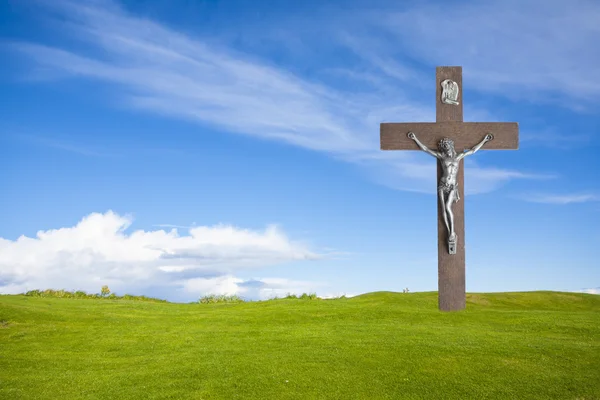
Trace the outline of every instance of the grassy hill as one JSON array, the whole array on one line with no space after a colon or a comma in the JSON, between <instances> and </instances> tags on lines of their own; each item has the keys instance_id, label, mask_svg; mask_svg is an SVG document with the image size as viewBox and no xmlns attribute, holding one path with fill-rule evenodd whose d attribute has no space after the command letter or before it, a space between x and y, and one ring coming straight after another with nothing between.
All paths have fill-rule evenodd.
<instances>
[{"instance_id":1,"label":"grassy hill","mask_svg":"<svg viewBox=\"0 0 600 400\"><path fill-rule=\"evenodd\" d=\"M48 298L0 295L0 399L387 399L600 399L600 295L548 292L469 294L465 312L442 313L437 310L437 293L377 292L346 299L320 300L287 299L231 304L181 304L126 300Z\"/></svg>"}]
</instances>

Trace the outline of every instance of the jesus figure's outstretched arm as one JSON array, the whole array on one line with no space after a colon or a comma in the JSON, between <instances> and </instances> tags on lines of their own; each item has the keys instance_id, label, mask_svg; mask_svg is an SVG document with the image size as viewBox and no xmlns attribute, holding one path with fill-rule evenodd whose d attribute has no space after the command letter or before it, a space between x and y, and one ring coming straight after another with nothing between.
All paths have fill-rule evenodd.
<instances>
[{"instance_id":1,"label":"jesus figure's outstretched arm","mask_svg":"<svg viewBox=\"0 0 600 400\"><path fill-rule=\"evenodd\" d=\"M415 141L419 148L434 157L438 158L440 157L440 153L430 149L421 143L413 132L409 132L407 136L411 139Z\"/></svg>"},{"instance_id":2,"label":"jesus figure's outstretched arm","mask_svg":"<svg viewBox=\"0 0 600 400\"><path fill-rule=\"evenodd\" d=\"M489 134L486 135L482 141L469 150L458 155L457 158L459 160L469 155L471 155L480 150L483 145L489 141L493 140L493 135L489 133Z\"/></svg>"}]
</instances>

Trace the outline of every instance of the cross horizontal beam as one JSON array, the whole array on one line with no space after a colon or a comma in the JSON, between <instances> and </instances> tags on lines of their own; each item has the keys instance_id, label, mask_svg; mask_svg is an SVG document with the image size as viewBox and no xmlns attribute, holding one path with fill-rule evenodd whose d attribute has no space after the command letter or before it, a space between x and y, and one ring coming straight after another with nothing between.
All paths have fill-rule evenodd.
<instances>
[{"instance_id":1,"label":"cross horizontal beam","mask_svg":"<svg viewBox=\"0 0 600 400\"><path fill-rule=\"evenodd\" d=\"M494 149L499 150L518 149L518 123L514 122L505 123L501 122L453 122L419 123L381 123L380 128L381 150L420 150L414 141L407 137L408 132L414 132L423 144L430 148L437 148L438 141L445 137L453 138L456 151L461 151L471 148L483 139L486 134L490 133L494 136L493 140L485 144L482 150L489 150Z\"/></svg>"}]
</instances>

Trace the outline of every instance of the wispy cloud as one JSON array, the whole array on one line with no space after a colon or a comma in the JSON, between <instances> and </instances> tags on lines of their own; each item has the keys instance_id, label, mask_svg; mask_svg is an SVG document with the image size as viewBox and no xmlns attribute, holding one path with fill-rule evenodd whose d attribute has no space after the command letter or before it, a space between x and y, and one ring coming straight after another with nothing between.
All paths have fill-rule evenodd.
<instances>
[{"instance_id":1,"label":"wispy cloud","mask_svg":"<svg viewBox=\"0 0 600 400\"><path fill-rule=\"evenodd\" d=\"M203 293L224 294L237 287L235 293L249 292L244 287L245 280L234 277L236 272L293 261L318 259L325 255L312 251L304 244L289 240L281 230L274 226L267 227L263 232L247 230L227 225L191 227L188 235L180 235L176 229L126 232L132 221L131 216L122 216L110 211L103 214L96 213L86 216L76 226L38 232L34 238L22 236L15 240L0 239L0 293L16 293L37 288L61 288L97 291L100 285L107 284L115 291L130 292L147 288L161 288L172 295L181 290L198 295ZM264 294L271 290L288 290L304 288L308 283L281 282L265 279L257 295Z\"/></svg>"},{"instance_id":2,"label":"wispy cloud","mask_svg":"<svg viewBox=\"0 0 600 400\"><path fill-rule=\"evenodd\" d=\"M69 152L88 157L116 157L121 155L119 153L93 146L76 143L55 138L41 136L37 135L20 134L15 136L16 138L36 145L48 147Z\"/></svg>"},{"instance_id":3,"label":"wispy cloud","mask_svg":"<svg viewBox=\"0 0 600 400\"><path fill-rule=\"evenodd\" d=\"M125 105L174 117L187 119L241 134L281 141L312 150L325 152L345 161L362 164L370 171L388 171L378 181L400 189L433 192L435 175L430 176L435 167L433 162L425 163L418 152L406 152L380 156L378 122L385 121L425 121L434 119L433 107L411 102L406 89L387 94L379 88L358 93L309 81L250 55L188 37L152 21L131 16L114 3L107 1L78 1L58 0L48 5L65 21L64 27L77 38L92 46L85 51L23 42L13 43L12 47L35 61L36 65L52 68L75 77L91 78L116 84L120 98ZM484 176L485 180L473 180L470 190L475 193L492 190L512 179L535 179L535 175L504 169L488 169L472 165L468 175ZM398 82L421 82L419 73L389 58L370 52L369 61L389 79L394 79L396 90ZM357 49L360 45L347 38L347 43Z\"/></svg>"},{"instance_id":4,"label":"wispy cloud","mask_svg":"<svg viewBox=\"0 0 600 400\"><path fill-rule=\"evenodd\" d=\"M551 204L562 205L582 203L595 202L600 201L600 195L592 194L546 194L537 193L533 194L525 194L515 197L525 201L536 203Z\"/></svg>"},{"instance_id":5,"label":"wispy cloud","mask_svg":"<svg viewBox=\"0 0 600 400\"><path fill-rule=\"evenodd\" d=\"M489 91L514 99L553 103L572 108L593 110L590 105L597 104L600 97L600 47L596 45L600 40L598 25L600 18L600 3L593 0L579 0L568 2L557 0L540 1L534 0L496 0L484 2L465 2L455 4L451 7L426 2L403 10L388 10L372 13L371 26L376 26L392 35L388 42L397 44L396 51L405 53L415 59L429 64L464 65L465 78L470 82L470 90Z\"/></svg>"},{"instance_id":6,"label":"wispy cloud","mask_svg":"<svg viewBox=\"0 0 600 400\"><path fill-rule=\"evenodd\" d=\"M499 184L508 182L512 179L549 180L557 178L557 175L551 174L529 173L492 168L467 168L467 172L465 176L465 192L473 194L490 192L495 189Z\"/></svg>"},{"instance_id":7,"label":"wispy cloud","mask_svg":"<svg viewBox=\"0 0 600 400\"><path fill-rule=\"evenodd\" d=\"M535 132L531 131L523 132L520 136L520 141L526 145L538 147L542 146L547 147L566 150L580 147L588 144L592 141L594 132L581 133L579 132L566 132L560 133L553 129L543 129L545 130Z\"/></svg>"},{"instance_id":8,"label":"wispy cloud","mask_svg":"<svg viewBox=\"0 0 600 400\"><path fill-rule=\"evenodd\" d=\"M372 180L394 189L416 192L429 193L435 190L437 173L435 160L424 154L418 154L417 158L409 163L403 162L393 158L385 159L387 153L374 155L370 158L364 157L354 161L361 164ZM465 161L465 193L471 195L485 193L492 191L514 179L543 180L550 180L558 178L557 174L526 172L497 168L484 168L479 166L477 162L469 157Z\"/></svg>"},{"instance_id":9,"label":"wispy cloud","mask_svg":"<svg viewBox=\"0 0 600 400\"><path fill-rule=\"evenodd\" d=\"M51 136L48 134L44 136L21 133L11 135L6 136L19 141L35 145L72 153L87 157L106 157L110 158L130 156L154 156L158 155L165 156L181 156L186 154L186 150L174 148L156 147L143 147L143 145L133 144L126 146L117 146L113 145L107 146L96 144L86 143L81 140L67 137Z\"/></svg>"}]
</instances>

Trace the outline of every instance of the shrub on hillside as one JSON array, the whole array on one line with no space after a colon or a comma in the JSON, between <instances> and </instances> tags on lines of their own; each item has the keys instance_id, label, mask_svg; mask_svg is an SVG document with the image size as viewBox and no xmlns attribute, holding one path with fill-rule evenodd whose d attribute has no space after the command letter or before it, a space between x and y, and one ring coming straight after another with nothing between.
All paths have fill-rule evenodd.
<instances>
[{"instance_id":1,"label":"shrub on hillside","mask_svg":"<svg viewBox=\"0 0 600 400\"><path fill-rule=\"evenodd\" d=\"M286 297L283 298L286 299L295 299L308 300L312 300L319 299L316 294L317 293L309 293L311 294L303 293L303 294L299 296L295 294L288 293Z\"/></svg>"},{"instance_id":2,"label":"shrub on hillside","mask_svg":"<svg viewBox=\"0 0 600 400\"><path fill-rule=\"evenodd\" d=\"M104 298L104 296L108 296L111 292L107 285L103 285L101 289L101 294Z\"/></svg>"},{"instance_id":3,"label":"shrub on hillside","mask_svg":"<svg viewBox=\"0 0 600 400\"><path fill-rule=\"evenodd\" d=\"M123 296L119 296L115 293L111 293L110 295L94 294L89 294L84 291L68 291L63 289L59 290L50 289L42 290L37 289L25 292L23 295L31 297L45 297L66 298L89 299L99 299L122 300L151 301L149 302L168 302L165 300L156 298L152 298L144 296L135 296L126 294Z\"/></svg>"},{"instance_id":4,"label":"shrub on hillside","mask_svg":"<svg viewBox=\"0 0 600 400\"><path fill-rule=\"evenodd\" d=\"M229 296L225 295L209 295L202 297L198 302L202 304L217 303L237 303L244 302L244 300L238 296L236 295L231 295Z\"/></svg>"}]
</instances>

